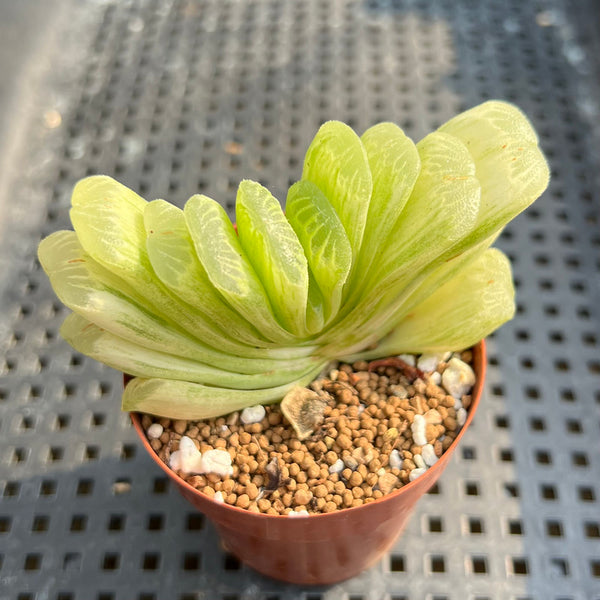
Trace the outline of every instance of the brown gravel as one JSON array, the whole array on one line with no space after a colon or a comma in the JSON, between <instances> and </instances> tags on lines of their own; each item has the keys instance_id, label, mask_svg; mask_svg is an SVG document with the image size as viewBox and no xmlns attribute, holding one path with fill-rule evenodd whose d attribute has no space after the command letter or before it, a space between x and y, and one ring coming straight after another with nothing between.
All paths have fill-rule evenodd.
<instances>
[{"instance_id":1,"label":"brown gravel","mask_svg":"<svg viewBox=\"0 0 600 600\"><path fill-rule=\"evenodd\" d=\"M182 435L192 438L201 452L216 448L229 451L233 464L233 476L224 479L214 474L196 475L178 474L192 486L211 498L220 491L225 503L255 512L282 514L303 510L313 513L324 513L369 503L408 483L410 471L416 467L414 456L421 453L423 447L413 443L411 427L416 415L423 415L426 421L426 437L438 457L447 449L458 433L455 399L434 383L428 375L412 380L416 373L393 366L379 366L370 372L365 361L352 365L342 364L325 378L313 383L313 388L326 391L331 399L325 410L322 423L308 439L300 441L277 405L265 406L266 414L260 423L242 425L238 413L204 421L177 421L144 415L141 423L146 431L154 423L158 423L165 429L158 439L150 439L151 446L168 466L171 453L177 450ZM398 450L402 468L394 468L389 464L391 452ZM471 395L462 397L462 406L467 409L471 402ZM329 471L340 460L344 462L338 473ZM460 357L471 363L472 356L468 350ZM446 363L441 363L437 371L442 373Z\"/></svg>"}]
</instances>

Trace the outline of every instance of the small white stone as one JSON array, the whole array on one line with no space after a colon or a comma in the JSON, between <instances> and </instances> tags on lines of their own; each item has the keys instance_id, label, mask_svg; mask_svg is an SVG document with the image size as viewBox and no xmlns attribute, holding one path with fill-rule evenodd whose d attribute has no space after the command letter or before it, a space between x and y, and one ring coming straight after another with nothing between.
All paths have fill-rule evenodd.
<instances>
[{"instance_id":1,"label":"small white stone","mask_svg":"<svg viewBox=\"0 0 600 600\"><path fill-rule=\"evenodd\" d=\"M293 510L288 513L289 518L290 517L302 517L309 516L309 514L307 510L303 509L304 510L296 511Z\"/></svg>"},{"instance_id":2,"label":"small white stone","mask_svg":"<svg viewBox=\"0 0 600 600\"><path fill-rule=\"evenodd\" d=\"M439 371L434 371L430 376L430 380L432 384L438 385L441 383L442 379L441 373L437 372Z\"/></svg>"},{"instance_id":3,"label":"small white stone","mask_svg":"<svg viewBox=\"0 0 600 600\"><path fill-rule=\"evenodd\" d=\"M411 482L413 481L426 472L426 468L417 468L412 470L409 474L409 479Z\"/></svg>"},{"instance_id":4,"label":"small white stone","mask_svg":"<svg viewBox=\"0 0 600 600\"><path fill-rule=\"evenodd\" d=\"M423 446L421 455L423 460L428 467L432 466L438 461L438 457L436 456L434 448L432 444L427 444Z\"/></svg>"},{"instance_id":5,"label":"small white stone","mask_svg":"<svg viewBox=\"0 0 600 600\"><path fill-rule=\"evenodd\" d=\"M415 366L416 364L416 356L411 354L402 354L397 357L400 359L410 366Z\"/></svg>"},{"instance_id":6,"label":"small white stone","mask_svg":"<svg viewBox=\"0 0 600 600\"><path fill-rule=\"evenodd\" d=\"M338 473L338 474L342 472L345 468L345 464L343 460L339 458L336 462L331 465L330 465L328 470L330 474Z\"/></svg>"},{"instance_id":7,"label":"small white stone","mask_svg":"<svg viewBox=\"0 0 600 600\"><path fill-rule=\"evenodd\" d=\"M202 473L202 455L196 447L192 439L187 436L183 436L180 441L179 446L179 450L172 453L170 457L169 464L172 469L180 471L187 474L196 473Z\"/></svg>"},{"instance_id":8,"label":"small white stone","mask_svg":"<svg viewBox=\"0 0 600 600\"><path fill-rule=\"evenodd\" d=\"M159 439L162 434L164 430L162 426L158 423L154 423L148 428L147 433L148 438L153 439Z\"/></svg>"},{"instance_id":9,"label":"small white stone","mask_svg":"<svg viewBox=\"0 0 600 600\"><path fill-rule=\"evenodd\" d=\"M406 388L401 385L390 385L389 388L393 395L401 399L404 399L408 397L408 393L406 389Z\"/></svg>"},{"instance_id":10,"label":"small white stone","mask_svg":"<svg viewBox=\"0 0 600 600\"><path fill-rule=\"evenodd\" d=\"M467 416L467 412L465 408L462 407L457 410L457 414L456 417L458 426L462 427L465 424Z\"/></svg>"},{"instance_id":11,"label":"small white stone","mask_svg":"<svg viewBox=\"0 0 600 600\"><path fill-rule=\"evenodd\" d=\"M375 473L379 476L377 477L380 477L386 474L386 471L384 467L382 467Z\"/></svg>"},{"instance_id":12,"label":"small white stone","mask_svg":"<svg viewBox=\"0 0 600 600\"><path fill-rule=\"evenodd\" d=\"M202 467L202 473L213 473L222 477L231 476L233 473L232 461L231 456L227 451L219 449L213 449L206 452L202 455L201 465Z\"/></svg>"},{"instance_id":13,"label":"small white stone","mask_svg":"<svg viewBox=\"0 0 600 600\"><path fill-rule=\"evenodd\" d=\"M462 409L462 403L460 399L459 398L455 398L454 407L454 408L457 412L461 407Z\"/></svg>"},{"instance_id":14,"label":"small white stone","mask_svg":"<svg viewBox=\"0 0 600 600\"><path fill-rule=\"evenodd\" d=\"M361 414L365 409L366 408L365 405L361 404L359 404L358 409L358 414Z\"/></svg>"},{"instance_id":15,"label":"small white stone","mask_svg":"<svg viewBox=\"0 0 600 600\"><path fill-rule=\"evenodd\" d=\"M214 495L213 498L216 502L220 503L224 503L224 499L223 495L221 491L217 491Z\"/></svg>"},{"instance_id":16,"label":"small white stone","mask_svg":"<svg viewBox=\"0 0 600 600\"><path fill-rule=\"evenodd\" d=\"M417 361L417 368L425 372L431 372L435 371L445 355L445 353L423 353Z\"/></svg>"},{"instance_id":17,"label":"small white stone","mask_svg":"<svg viewBox=\"0 0 600 600\"><path fill-rule=\"evenodd\" d=\"M447 367L442 374L442 383L447 392L455 398L460 398L465 394L469 393L475 383L476 379L473 369L467 364L461 360L453 357L449 362Z\"/></svg>"},{"instance_id":18,"label":"small white stone","mask_svg":"<svg viewBox=\"0 0 600 600\"><path fill-rule=\"evenodd\" d=\"M413 455L413 461L417 467L418 468L426 468L426 464L421 454L417 454Z\"/></svg>"},{"instance_id":19,"label":"small white stone","mask_svg":"<svg viewBox=\"0 0 600 600\"><path fill-rule=\"evenodd\" d=\"M243 424L251 424L260 422L264 417L266 413L265 409L263 405L255 405L257 406L248 407L243 409L240 419Z\"/></svg>"},{"instance_id":20,"label":"small white stone","mask_svg":"<svg viewBox=\"0 0 600 600\"><path fill-rule=\"evenodd\" d=\"M332 381L337 381L339 375L339 371L338 369L334 369L330 371L329 378Z\"/></svg>"},{"instance_id":21,"label":"small white stone","mask_svg":"<svg viewBox=\"0 0 600 600\"><path fill-rule=\"evenodd\" d=\"M411 426L412 435L414 443L419 446L423 446L427 443L426 432L426 421L422 414L416 414L413 422Z\"/></svg>"},{"instance_id":22,"label":"small white stone","mask_svg":"<svg viewBox=\"0 0 600 600\"><path fill-rule=\"evenodd\" d=\"M403 460L400 455L398 449L393 449L389 456L389 466L393 469L400 469L402 468Z\"/></svg>"}]
</instances>

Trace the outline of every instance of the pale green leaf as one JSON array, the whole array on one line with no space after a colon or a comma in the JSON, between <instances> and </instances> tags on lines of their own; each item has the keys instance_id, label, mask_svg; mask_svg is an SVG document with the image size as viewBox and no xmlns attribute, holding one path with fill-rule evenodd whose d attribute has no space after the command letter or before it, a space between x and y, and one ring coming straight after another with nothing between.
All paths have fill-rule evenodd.
<instances>
[{"instance_id":1,"label":"pale green leaf","mask_svg":"<svg viewBox=\"0 0 600 600\"><path fill-rule=\"evenodd\" d=\"M373 184L366 153L360 139L348 125L337 121L329 121L322 125L310 145L305 156L302 178L315 184L324 194L336 211L346 232L352 248L354 259L358 256L363 239Z\"/></svg>"},{"instance_id":2,"label":"pale green leaf","mask_svg":"<svg viewBox=\"0 0 600 600\"><path fill-rule=\"evenodd\" d=\"M274 403L280 401L286 393L295 387L308 385L319 373L326 364L321 364L308 374L281 386L256 390L234 390L221 387L212 387L189 382L164 379L144 379L136 378L130 381L126 387L122 399L122 410L130 412L141 412L174 419L193 420L205 419L223 415L254 405Z\"/></svg>"},{"instance_id":3,"label":"pale green leaf","mask_svg":"<svg viewBox=\"0 0 600 600\"><path fill-rule=\"evenodd\" d=\"M198 256L211 282L237 312L256 327L259 332L268 340L285 343L293 340L294 336L283 328L274 316L271 305L265 291L243 249L232 225L225 211L217 202L203 195L195 195L188 200L184 208L184 215Z\"/></svg>"},{"instance_id":4,"label":"pale green leaf","mask_svg":"<svg viewBox=\"0 0 600 600\"><path fill-rule=\"evenodd\" d=\"M311 358L298 359L285 364L281 367L268 372L253 374L244 374L232 371L236 366L236 360L232 359L228 370L218 369L188 358L175 355L155 349L149 349L117 336L72 312L65 320L60 331L62 337L76 350L122 372L135 376L154 378L166 378L193 382L216 386L226 385L231 388L249 390L281 385L315 370L315 359Z\"/></svg>"},{"instance_id":5,"label":"pale green leaf","mask_svg":"<svg viewBox=\"0 0 600 600\"><path fill-rule=\"evenodd\" d=\"M321 292L325 305L326 320L336 315L342 299L342 292L352 264L352 248L342 224L331 204L317 186L309 181L299 181L291 186L288 192L286 204L286 215L302 246L315 284Z\"/></svg>"},{"instance_id":6,"label":"pale green leaf","mask_svg":"<svg viewBox=\"0 0 600 600\"><path fill-rule=\"evenodd\" d=\"M300 337L306 336L306 318L308 287L308 265L302 246L296 234L285 217L279 203L266 188L256 182L245 180L239 184L236 203L236 220L240 242L253 268L266 291L278 321L289 331Z\"/></svg>"},{"instance_id":7,"label":"pale green leaf","mask_svg":"<svg viewBox=\"0 0 600 600\"><path fill-rule=\"evenodd\" d=\"M191 306L205 315L224 331L228 331L230 336L245 343L264 347L269 345L256 329L231 308L213 286L196 255L193 243L187 227L183 211L177 207L163 200L156 200L147 204L144 211L144 220L147 236L146 244L148 255L155 273L165 286Z\"/></svg>"},{"instance_id":8,"label":"pale green leaf","mask_svg":"<svg viewBox=\"0 0 600 600\"><path fill-rule=\"evenodd\" d=\"M369 359L404 353L438 352L464 349L474 345L512 317L515 311L514 294L509 260L498 249L489 249L411 311L387 337L374 349L349 358Z\"/></svg>"}]
</instances>

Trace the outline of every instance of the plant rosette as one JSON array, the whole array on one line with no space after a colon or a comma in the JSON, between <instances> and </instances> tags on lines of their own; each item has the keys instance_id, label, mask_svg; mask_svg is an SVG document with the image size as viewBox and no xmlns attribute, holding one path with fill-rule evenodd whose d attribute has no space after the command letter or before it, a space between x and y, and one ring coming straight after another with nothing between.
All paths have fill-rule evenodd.
<instances>
[{"instance_id":1,"label":"plant rosette","mask_svg":"<svg viewBox=\"0 0 600 600\"><path fill-rule=\"evenodd\" d=\"M193 195L181 209L161 199L148 201L108 176L97 175L79 181L72 192L70 216L74 231L57 231L40 242L37 255L59 299L73 311L64 321L60 335L78 351L131 376L123 392L121 409L181 422L207 420L278 402L299 438L311 433L311 413L328 418L325 399L313 382L332 361L351 364L407 355L436 355L475 347L483 370L481 341L515 314L514 290L509 259L492 245L507 224L542 194L549 182L549 169L529 120L518 108L503 101L488 101L454 117L416 144L394 123L379 123L358 136L349 126L333 120L322 125L306 152L301 179L289 188L284 208L261 183L243 180L236 195L236 228L220 204L204 195ZM203 499L181 483L182 490L214 518L233 552L244 538L250 546L262 538L288 544L287 554L294 557L296 550L278 531L281 523L307 544L305 568L318 573L307 531L315 541L328 539L335 564L351 564L352 549L340 543L346 534L374 529L382 539L374 545L384 549L391 541L383 536L388 526L365 521L360 515L379 514L386 524L391 513L408 514L399 499L414 498L431 483L448 459L450 431L446 441L434 440L425 454L411 447L415 463L431 463L428 470L396 492L380 498L381 481L360 507L345 501L344 510L332 510L333 499L306 506L307 512L333 511L298 520L261 514ZM233 457L215 444L199 453L192 439L183 437L173 467L197 460L201 478L230 477ZM395 399L391 396L375 407L394 420ZM229 535L241 510L247 520L236 532L237 543ZM311 384L314 393L302 397L295 413L292 398ZM285 563L284 545L279 545L275 565ZM324 575L321 582L342 578L340 571ZM367 476L359 466L352 479ZM330 520L335 529L317 526ZM288 577L306 582L298 572ZM375 558L369 549L365 565ZM413 416L422 426L423 414Z\"/></svg>"},{"instance_id":2,"label":"plant rosette","mask_svg":"<svg viewBox=\"0 0 600 600\"><path fill-rule=\"evenodd\" d=\"M474 385L469 391L470 401L464 424L458 427L451 443L431 465L425 468L413 479L368 502L326 513L312 514L294 510L289 514L270 514L248 510L209 495L192 485L197 477L183 477L168 465L168 460L161 459L148 435L148 428L143 427L141 413L131 413L131 418L135 429L148 453L173 482L181 494L198 510L209 517L214 524L225 547L243 562L263 574L276 579L298 584L320 585L335 583L350 578L371 566L393 545L404 529L419 499L433 486L445 469L453 453L473 419L479 403L484 383L486 367L485 346L483 340L473 348L472 366L476 377ZM387 464L380 477L392 473ZM172 431L171 438L182 438Z\"/></svg>"}]
</instances>

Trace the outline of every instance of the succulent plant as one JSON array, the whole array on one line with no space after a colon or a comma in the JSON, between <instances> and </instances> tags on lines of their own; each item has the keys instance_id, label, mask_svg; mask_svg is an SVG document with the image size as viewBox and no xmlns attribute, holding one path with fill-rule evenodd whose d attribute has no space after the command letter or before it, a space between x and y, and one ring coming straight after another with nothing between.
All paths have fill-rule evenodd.
<instances>
[{"instance_id":1,"label":"succulent plant","mask_svg":"<svg viewBox=\"0 0 600 600\"><path fill-rule=\"evenodd\" d=\"M133 376L123 393L123 409L182 419L208 418L260 403L276 402L295 386L308 384L332 360L466 349L514 316L514 294L509 261L499 250L489 248L504 226L543 193L550 175L532 125L514 105L491 100L451 119L415 145L396 124L380 122L360 136L342 122L329 121L320 128L306 154L301 180L289 188L285 209L260 183L242 180L236 195L236 229L219 203L201 194L190 197L183 210L163 200L148 201L106 175L83 178L74 188L70 216L75 231L58 231L40 242L39 259L61 301L72 310L60 333L78 351Z\"/></svg>"}]
</instances>

